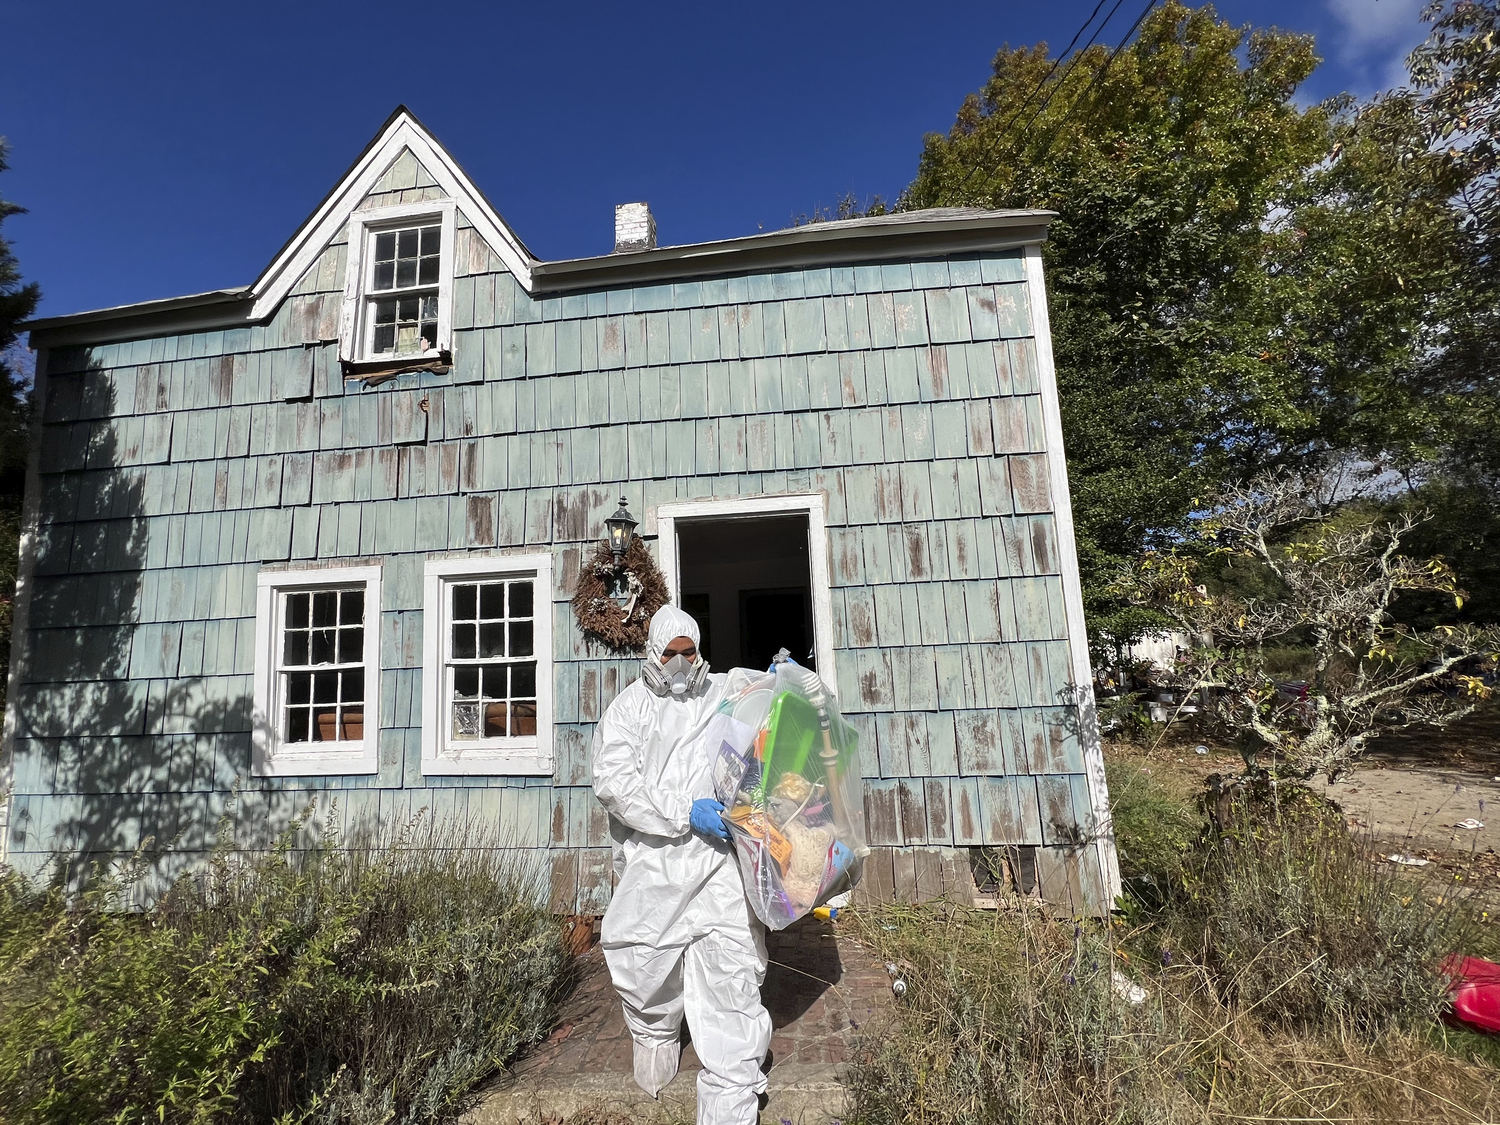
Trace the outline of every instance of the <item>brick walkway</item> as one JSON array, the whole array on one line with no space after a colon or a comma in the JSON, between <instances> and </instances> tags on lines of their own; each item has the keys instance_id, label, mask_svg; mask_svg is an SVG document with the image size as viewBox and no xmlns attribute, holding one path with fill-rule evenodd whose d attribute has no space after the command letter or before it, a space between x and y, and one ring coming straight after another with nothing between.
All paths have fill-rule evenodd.
<instances>
[{"instance_id":1,"label":"brick walkway","mask_svg":"<svg viewBox=\"0 0 1500 1125\"><path fill-rule=\"evenodd\" d=\"M770 964L762 997L773 1019L768 1096L762 1121L814 1125L837 1118L844 1101L838 1073L861 1026L881 1015L891 1002L890 980L881 964L862 947L838 933L838 927L809 917L782 932L767 935ZM679 1073L655 1104L633 1084L631 1043L600 949L596 945L581 960L579 985L562 1009L557 1030L466 1118L473 1125L503 1125L563 1118L589 1108L628 1115L631 1120L692 1120L698 1059L690 1044L684 1052Z\"/></svg>"}]
</instances>

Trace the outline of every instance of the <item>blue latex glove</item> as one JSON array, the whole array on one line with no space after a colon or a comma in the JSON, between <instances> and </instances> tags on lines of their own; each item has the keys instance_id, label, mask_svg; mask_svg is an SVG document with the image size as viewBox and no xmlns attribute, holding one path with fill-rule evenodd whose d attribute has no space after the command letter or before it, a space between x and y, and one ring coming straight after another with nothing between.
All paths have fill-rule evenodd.
<instances>
[{"instance_id":1,"label":"blue latex glove","mask_svg":"<svg viewBox=\"0 0 1500 1125\"><path fill-rule=\"evenodd\" d=\"M692 828L706 836L725 841L730 841L730 835L722 816L725 807L714 798L699 798L692 803L690 814L690 823Z\"/></svg>"}]
</instances>

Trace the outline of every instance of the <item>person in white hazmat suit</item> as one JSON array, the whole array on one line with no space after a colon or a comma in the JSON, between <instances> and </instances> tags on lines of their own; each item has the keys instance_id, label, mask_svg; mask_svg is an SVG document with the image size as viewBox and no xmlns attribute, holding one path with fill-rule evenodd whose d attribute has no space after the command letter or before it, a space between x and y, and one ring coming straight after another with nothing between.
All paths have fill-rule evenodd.
<instances>
[{"instance_id":1,"label":"person in white hazmat suit","mask_svg":"<svg viewBox=\"0 0 1500 1125\"><path fill-rule=\"evenodd\" d=\"M756 1120L766 1079L761 1067L770 1043L771 1020L759 997L767 966L764 928L752 913L710 778L711 757L700 736L724 695L726 676L712 673L697 651L700 630L691 616L668 604L652 617L642 677L619 693L595 730L592 785L610 815L617 885L602 924L601 945L634 1042L634 1075L640 1087L654 1098L678 1071L681 1022L685 1015L703 1069L697 1080L699 1125L748 1125Z\"/></svg>"}]
</instances>

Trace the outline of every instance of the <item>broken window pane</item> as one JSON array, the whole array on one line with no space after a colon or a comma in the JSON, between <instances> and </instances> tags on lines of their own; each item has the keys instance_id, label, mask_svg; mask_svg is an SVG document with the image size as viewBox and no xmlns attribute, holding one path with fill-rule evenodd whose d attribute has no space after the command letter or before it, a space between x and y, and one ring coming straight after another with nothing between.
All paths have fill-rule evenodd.
<instances>
[{"instance_id":1,"label":"broken window pane","mask_svg":"<svg viewBox=\"0 0 1500 1125\"><path fill-rule=\"evenodd\" d=\"M333 625L337 623L337 603L338 593L334 591L320 591L313 594L312 599L312 624L316 627L324 627Z\"/></svg>"},{"instance_id":2,"label":"broken window pane","mask_svg":"<svg viewBox=\"0 0 1500 1125\"><path fill-rule=\"evenodd\" d=\"M328 664L334 662L335 654L334 644L335 630L329 629L321 629L312 631L311 640L311 653L310 664Z\"/></svg>"},{"instance_id":3,"label":"broken window pane","mask_svg":"<svg viewBox=\"0 0 1500 1125\"><path fill-rule=\"evenodd\" d=\"M419 290L418 294L398 302L389 298L374 301L370 348L374 355L415 354L437 349L437 287L441 279L441 226L431 225L377 233L374 238L373 268L371 278L371 292L382 293L405 290Z\"/></svg>"}]
</instances>

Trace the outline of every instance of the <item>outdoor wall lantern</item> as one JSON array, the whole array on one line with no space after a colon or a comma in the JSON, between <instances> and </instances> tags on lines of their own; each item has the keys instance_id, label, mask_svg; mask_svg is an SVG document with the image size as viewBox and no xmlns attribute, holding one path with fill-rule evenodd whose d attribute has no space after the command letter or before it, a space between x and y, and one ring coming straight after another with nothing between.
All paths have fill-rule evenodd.
<instances>
[{"instance_id":1,"label":"outdoor wall lantern","mask_svg":"<svg viewBox=\"0 0 1500 1125\"><path fill-rule=\"evenodd\" d=\"M614 558L614 573L608 589L609 596L619 605L633 604L640 584L632 585L630 573L624 565L624 558L631 545L638 522L626 508L626 498L621 496L619 509L605 521L609 546Z\"/></svg>"},{"instance_id":2,"label":"outdoor wall lantern","mask_svg":"<svg viewBox=\"0 0 1500 1125\"><path fill-rule=\"evenodd\" d=\"M572 602L573 614L583 634L619 652L639 652L648 642L650 617L668 601L667 583L642 539L634 533L639 523L626 506L626 498L621 496L618 510L604 521L604 534L594 544L591 555L583 564Z\"/></svg>"},{"instance_id":3,"label":"outdoor wall lantern","mask_svg":"<svg viewBox=\"0 0 1500 1125\"><path fill-rule=\"evenodd\" d=\"M620 566L634 536L634 529L638 526L638 522L626 508L626 498L621 496L619 509L605 521L610 549L613 554L616 566Z\"/></svg>"}]
</instances>

